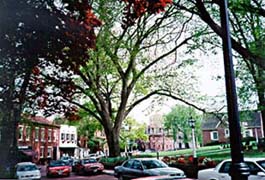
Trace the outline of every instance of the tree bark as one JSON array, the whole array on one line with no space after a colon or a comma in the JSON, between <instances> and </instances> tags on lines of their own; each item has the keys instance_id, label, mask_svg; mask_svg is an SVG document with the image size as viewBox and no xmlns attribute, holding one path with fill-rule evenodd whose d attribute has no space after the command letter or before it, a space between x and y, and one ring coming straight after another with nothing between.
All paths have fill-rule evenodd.
<instances>
[{"instance_id":1,"label":"tree bark","mask_svg":"<svg viewBox=\"0 0 265 180\"><path fill-rule=\"evenodd\" d=\"M109 149L109 156L111 157L115 157L120 156L120 152L119 139L119 135L120 131L118 129L112 128L114 129L105 128L104 127L106 136Z\"/></svg>"},{"instance_id":2,"label":"tree bark","mask_svg":"<svg viewBox=\"0 0 265 180\"><path fill-rule=\"evenodd\" d=\"M1 94L3 95L2 100L0 107L0 122L1 128L0 151L1 156L0 161L0 178L12 178L14 171L15 164L18 162L17 140L16 135L17 123L19 122L21 111L20 105L16 102L15 102L13 97L14 95L14 84L12 79L7 79L9 85L10 85L5 93Z\"/></svg>"}]
</instances>

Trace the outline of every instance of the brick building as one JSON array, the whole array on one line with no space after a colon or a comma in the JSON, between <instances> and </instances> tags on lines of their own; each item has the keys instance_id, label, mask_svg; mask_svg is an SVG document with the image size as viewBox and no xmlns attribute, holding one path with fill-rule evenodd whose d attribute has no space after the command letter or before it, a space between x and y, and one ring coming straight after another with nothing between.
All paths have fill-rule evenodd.
<instances>
[{"instance_id":1,"label":"brick building","mask_svg":"<svg viewBox=\"0 0 265 180\"><path fill-rule=\"evenodd\" d=\"M215 116L209 116L203 121L201 126L203 138L203 145L206 145L212 143L228 143L230 134L228 124L228 120L226 115L225 114L222 118L218 118ZM240 112L241 127L242 137L252 137L258 140L258 138L262 137L264 136L262 130L262 117L260 112Z\"/></svg>"},{"instance_id":2,"label":"brick building","mask_svg":"<svg viewBox=\"0 0 265 180\"><path fill-rule=\"evenodd\" d=\"M59 136L60 126L56 125L51 121L45 118L38 116L34 117L31 117L24 119L18 124L17 131L17 140L19 152L25 156L23 158L34 162L43 164L43 163L52 159L58 159L58 153Z\"/></svg>"},{"instance_id":3,"label":"brick building","mask_svg":"<svg viewBox=\"0 0 265 180\"><path fill-rule=\"evenodd\" d=\"M154 115L150 117L150 121L148 126L147 128L147 132L146 132L149 137L149 142L148 140L146 149L149 149L157 151L164 151L176 149L174 147L174 141L172 135L167 131L165 131L163 124L163 119L162 115L158 114L154 114Z\"/></svg>"}]
</instances>

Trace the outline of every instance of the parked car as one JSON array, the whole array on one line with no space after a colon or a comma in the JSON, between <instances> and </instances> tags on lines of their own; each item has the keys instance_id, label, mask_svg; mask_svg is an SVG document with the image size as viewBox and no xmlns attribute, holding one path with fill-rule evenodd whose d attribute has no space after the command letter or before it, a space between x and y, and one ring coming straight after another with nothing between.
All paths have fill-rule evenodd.
<instances>
[{"instance_id":1,"label":"parked car","mask_svg":"<svg viewBox=\"0 0 265 180\"><path fill-rule=\"evenodd\" d=\"M73 161L73 158L72 158L68 156L62 156L60 159L60 160L65 162L66 164L71 165Z\"/></svg>"},{"instance_id":2,"label":"parked car","mask_svg":"<svg viewBox=\"0 0 265 180\"><path fill-rule=\"evenodd\" d=\"M195 179L185 178L179 178L172 176L168 175L165 175L161 176L155 176L141 177L140 178L132 179L133 180L193 180Z\"/></svg>"},{"instance_id":3,"label":"parked car","mask_svg":"<svg viewBox=\"0 0 265 180\"><path fill-rule=\"evenodd\" d=\"M32 180L36 180L41 179L41 176L40 169L36 166L37 165L31 162L21 162L16 165L16 173L15 175L17 179L22 180L27 180L31 179Z\"/></svg>"},{"instance_id":4,"label":"parked car","mask_svg":"<svg viewBox=\"0 0 265 180\"><path fill-rule=\"evenodd\" d=\"M80 160L76 159L75 160L74 158L72 165L72 172L75 172L77 170L75 169L77 164Z\"/></svg>"},{"instance_id":5,"label":"parked car","mask_svg":"<svg viewBox=\"0 0 265 180\"><path fill-rule=\"evenodd\" d=\"M95 173L100 173L104 170L104 166L103 164L98 162L95 158L90 158L86 159L83 159L78 162L75 166L75 170L76 174L80 174Z\"/></svg>"},{"instance_id":6,"label":"parked car","mask_svg":"<svg viewBox=\"0 0 265 180\"><path fill-rule=\"evenodd\" d=\"M71 168L70 166L63 161L62 160L59 160L55 161L51 161L48 165L46 170L47 172L47 177L56 176L65 176L69 177L70 176Z\"/></svg>"},{"instance_id":7,"label":"parked car","mask_svg":"<svg viewBox=\"0 0 265 180\"><path fill-rule=\"evenodd\" d=\"M181 170L177 168L170 167L166 164L160 160L152 158L138 158L134 159L130 159L126 161L120 166L116 166L114 169L114 176L120 179L131 179L136 178L149 176L170 175L171 177L180 178L186 178L185 173Z\"/></svg>"},{"instance_id":8,"label":"parked car","mask_svg":"<svg viewBox=\"0 0 265 180\"><path fill-rule=\"evenodd\" d=\"M198 173L198 180L231 180L231 178L229 174L231 163L231 159L227 159L229 160L225 160L218 164L215 168L200 170ZM247 178L250 180L265 180L265 158L245 158L244 160L249 167L250 171L250 176Z\"/></svg>"},{"instance_id":9,"label":"parked car","mask_svg":"<svg viewBox=\"0 0 265 180\"><path fill-rule=\"evenodd\" d=\"M96 153L92 153L87 156L89 158L94 158L98 160L103 157L105 157L105 154L101 151L97 151Z\"/></svg>"}]
</instances>

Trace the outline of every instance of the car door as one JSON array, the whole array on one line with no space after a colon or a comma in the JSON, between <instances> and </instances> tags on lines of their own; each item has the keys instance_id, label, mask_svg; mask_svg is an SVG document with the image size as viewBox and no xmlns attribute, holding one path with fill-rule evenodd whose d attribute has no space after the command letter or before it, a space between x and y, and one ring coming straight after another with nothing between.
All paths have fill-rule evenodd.
<instances>
[{"instance_id":1,"label":"car door","mask_svg":"<svg viewBox=\"0 0 265 180\"><path fill-rule=\"evenodd\" d=\"M229 174L230 169L231 165L231 161L227 161L223 163L219 170L217 174L218 177L216 177L220 180L231 180L231 178Z\"/></svg>"},{"instance_id":2,"label":"car door","mask_svg":"<svg viewBox=\"0 0 265 180\"><path fill-rule=\"evenodd\" d=\"M80 171L82 164L81 166L81 161L78 161L75 166L75 170L77 174L81 172Z\"/></svg>"},{"instance_id":3,"label":"car door","mask_svg":"<svg viewBox=\"0 0 265 180\"><path fill-rule=\"evenodd\" d=\"M144 176L143 172L143 168L142 164L139 160L135 160L133 163L132 169L131 172L131 178L135 178L142 177Z\"/></svg>"},{"instance_id":4,"label":"car door","mask_svg":"<svg viewBox=\"0 0 265 180\"><path fill-rule=\"evenodd\" d=\"M120 173L121 173L124 179L131 179L133 175L133 164L134 160L128 160L127 162L123 164L122 169Z\"/></svg>"},{"instance_id":5,"label":"car door","mask_svg":"<svg viewBox=\"0 0 265 180\"><path fill-rule=\"evenodd\" d=\"M250 180L265 180L265 176L261 176L257 174L260 172L263 172L263 170L258 167L254 162L246 162L246 163L248 166L250 170L250 176L247 178Z\"/></svg>"}]
</instances>

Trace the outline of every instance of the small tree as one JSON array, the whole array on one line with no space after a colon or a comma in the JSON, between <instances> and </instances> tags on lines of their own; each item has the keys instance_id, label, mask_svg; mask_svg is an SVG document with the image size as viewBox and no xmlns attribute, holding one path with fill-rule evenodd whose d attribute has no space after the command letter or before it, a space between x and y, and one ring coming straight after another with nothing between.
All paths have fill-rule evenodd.
<instances>
[{"instance_id":1,"label":"small tree","mask_svg":"<svg viewBox=\"0 0 265 180\"><path fill-rule=\"evenodd\" d=\"M187 149L188 148L190 147L188 145L191 140L191 135L190 137L191 132L191 128L188 121L192 118L192 119L196 120L195 129L196 136L199 143L200 142L201 144L201 133L200 129L201 119L194 109L192 109L189 107L181 105L176 105L178 106L173 107L169 113L165 115L165 120L164 124L166 129L168 130L172 130L173 134L174 142L178 141L177 140L177 137L179 134L180 131L183 135L183 141L185 144Z\"/></svg>"}]
</instances>

